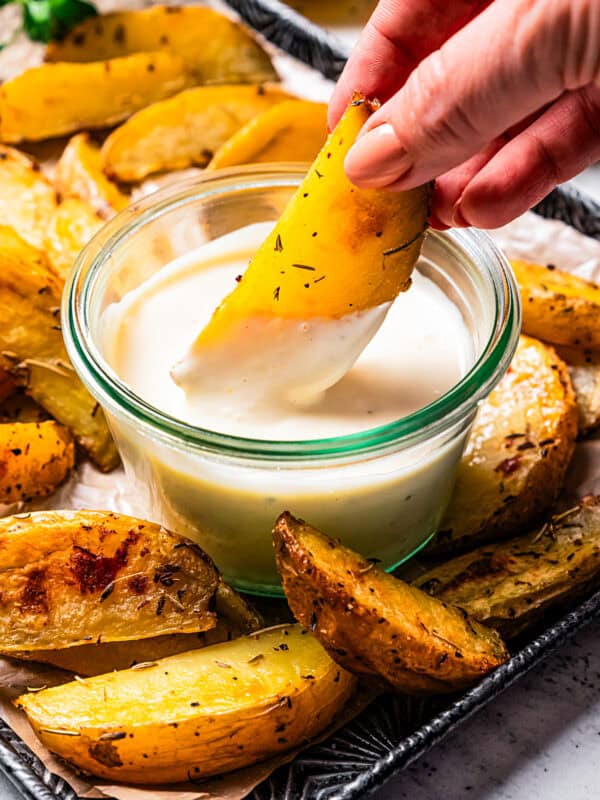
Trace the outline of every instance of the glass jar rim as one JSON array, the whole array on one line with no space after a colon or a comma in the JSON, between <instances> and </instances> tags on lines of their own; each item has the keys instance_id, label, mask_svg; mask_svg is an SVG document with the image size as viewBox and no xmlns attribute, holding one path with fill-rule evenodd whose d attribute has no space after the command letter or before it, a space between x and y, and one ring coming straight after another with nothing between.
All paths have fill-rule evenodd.
<instances>
[{"instance_id":1,"label":"glass jar rim","mask_svg":"<svg viewBox=\"0 0 600 800\"><path fill-rule=\"evenodd\" d=\"M253 165L219 170L183 180L152 193L118 214L98 232L79 255L66 281L62 307L66 347L73 364L83 382L102 406L117 417L126 416L152 436L177 447L246 458L284 460L321 460L380 452L393 445L394 451L413 446L450 428L470 413L492 390L507 369L516 349L521 322L519 293L508 261L489 236L478 230L429 231L428 235L442 240L445 247L466 254L479 267L485 281L491 286L495 302L495 316L490 336L478 358L459 382L429 404L397 420L356 433L321 439L276 441L235 436L198 427L172 417L138 396L107 364L93 341L89 323L90 302L98 277L118 247L132 235L164 214L191 203L236 189L257 189L292 185L303 178L308 165L292 164Z\"/></svg>"}]
</instances>

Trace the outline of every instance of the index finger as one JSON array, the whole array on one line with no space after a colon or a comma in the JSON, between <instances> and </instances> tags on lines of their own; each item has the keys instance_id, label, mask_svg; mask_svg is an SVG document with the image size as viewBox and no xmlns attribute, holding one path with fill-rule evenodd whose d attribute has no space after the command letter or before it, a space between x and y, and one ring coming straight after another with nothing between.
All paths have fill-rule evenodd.
<instances>
[{"instance_id":1,"label":"index finger","mask_svg":"<svg viewBox=\"0 0 600 800\"><path fill-rule=\"evenodd\" d=\"M425 0L380 0L364 30L335 88L329 107L329 127L333 129L356 91L385 102L402 86L411 72L422 59L438 48L453 34L488 5L492 0Z\"/></svg>"}]
</instances>

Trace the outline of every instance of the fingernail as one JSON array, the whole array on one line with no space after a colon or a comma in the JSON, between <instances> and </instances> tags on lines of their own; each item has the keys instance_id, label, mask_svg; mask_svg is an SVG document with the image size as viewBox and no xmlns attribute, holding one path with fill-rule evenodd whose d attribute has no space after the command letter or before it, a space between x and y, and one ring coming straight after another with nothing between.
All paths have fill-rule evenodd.
<instances>
[{"instance_id":1,"label":"fingernail","mask_svg":"<svg viewBox=\"0 0 600 800\"><path fill-rule=\"evenodd\" d=\"M346 173L351 180L367 188L377 188L384 187L402 178L412 167L406 151L402 146L392 126L387 122L365 133L357 140L348 153L345 160Z\"/></svg>"},{"instance_id":2,"label":"fingernail","mask_svg":"<svg viewBox=\"0 0 600 800\"><path fill-rule=\"evenodd\" d=\"M453 227L471 227L471 225L464 216L461 209L459 201L454 208L452 215L451 221Z\"/></svg>"}]
</instances>

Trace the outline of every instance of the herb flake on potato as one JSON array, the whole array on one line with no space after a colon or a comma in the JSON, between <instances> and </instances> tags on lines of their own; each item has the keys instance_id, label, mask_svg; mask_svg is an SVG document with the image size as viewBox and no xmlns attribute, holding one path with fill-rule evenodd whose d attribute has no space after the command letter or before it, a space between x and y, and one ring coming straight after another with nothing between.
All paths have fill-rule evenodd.
<instances>
[{"instance_id":1,"label":"herb flake on potato","mask_svg":"<svg viewBox=\"0 0 600 800\"><path fill-rule=\"evenodd\" d=\"M286 597L294 616L314 634L337 662L355 674L376 679L394 690L411 694L450 692L468 687L507 659L508 654L498 634L477 622L464 613L385 573L374 564L286 512L280 516L273 532L277 563Z\"/></svg>"}]
</instances>

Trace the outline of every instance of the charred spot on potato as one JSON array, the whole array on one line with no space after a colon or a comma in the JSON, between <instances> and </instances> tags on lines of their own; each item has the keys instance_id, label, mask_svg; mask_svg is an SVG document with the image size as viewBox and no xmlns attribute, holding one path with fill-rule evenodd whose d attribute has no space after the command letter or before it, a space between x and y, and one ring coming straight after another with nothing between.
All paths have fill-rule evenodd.
<instances>
[{"instance_id":1,"label":"charred spot on potato","mask_svg":"<svg viewBox=\"0 0 600 800\"><path fill-rule=\"evenodd\" d=\"M108 767L122 767L123 763L116 746L109 741L99 741L89 746L88 751L91 758L101 764Z\"/></svg>"}]
</instances>

